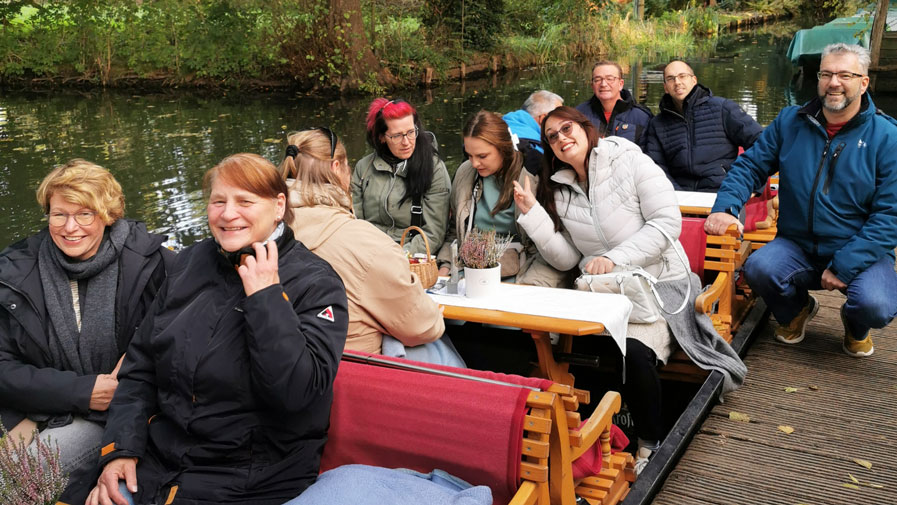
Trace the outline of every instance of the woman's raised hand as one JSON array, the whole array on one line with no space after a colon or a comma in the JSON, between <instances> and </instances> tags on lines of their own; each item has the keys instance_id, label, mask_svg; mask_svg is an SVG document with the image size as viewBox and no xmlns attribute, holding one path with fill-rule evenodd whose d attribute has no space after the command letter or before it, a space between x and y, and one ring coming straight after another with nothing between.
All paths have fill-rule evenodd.
<instances>
[{"instance_id":1,"label":"woman's raised hand","mask_svg":"<svg viewBox=\"0 0 897 505\"><path fill-rule=\"evenodd\" d=\"M278 271L278 252L276 242L270 239L265 246L258 242L252 244L255 251L255 256L247 256L243 263L237 269L243 283L245 294L249 296L269 286L280 283Z\"/></svg>"},{"instance_id":2,"label":"woman's raised hand","mask_svg":"<svg viewBox=\"0 0 897 505\"><path fill-rule=\"evenodd\" d=\"M85 505L125 505L129 503L119 491L119 481L124 481L130 493L137 493L137 479L136 472L137 458L125 458L114 459L105 465L95 487L88 495Z\"/></svg>"},{"instance_id":3,"label":"woman's raised hand","mask_svg":"<svg viewBox=\"0 0 897 505\"><path fill-rule=\"evenodd\" d=\"M514 189L514 201L520 212L524 214L528 213L531 208L536 205L537 201L532 191L531 187L530 176L524 176L524 186L521 186L517 181L513 181Z\"/></svg>"},{"instance_id":4,"label":"woman's raised hand","mask_svg":"<svg viewBox=\"0 0 897 505\"><path fill-rule=\"evenodd\" d=\"M593 258L587 262L584 268L587 274L601 274L610 273L615 266L614 262L608 258L603 256L599 256Z\"/></svg>"}]
</instances>

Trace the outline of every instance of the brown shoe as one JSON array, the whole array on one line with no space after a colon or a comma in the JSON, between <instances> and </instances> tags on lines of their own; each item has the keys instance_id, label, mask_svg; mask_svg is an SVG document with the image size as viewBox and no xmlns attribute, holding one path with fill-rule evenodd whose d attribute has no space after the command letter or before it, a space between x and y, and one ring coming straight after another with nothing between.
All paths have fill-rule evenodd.
<instances>
[{"instance_id":1,"label":"brown shoe","mask_svg":"<svg viewBox=\"0 0 897 505\"><path fill-rule=\"evenodd\" d=\"M807 304L793 320L788 325L779 325L774 331L776 340L788 344L795 344L799 343L804 339L806 328L808 323L817 313L819 306L818 302L811 294Z\"/></svg>"},{"instance_id":2,"label":"brown shoe","mask_svg":"<svg viewBox=\"0 0 897 505\"><path fill-rule=\"evenodd\" d=\"M844 313L843 304L840 311L841 320L845 331L842 348L847 355L854 357L866 357L873 354L874 348L871 337L868 332L863 340L857 340L849 329Z\"/></svg>"}]
</instances>

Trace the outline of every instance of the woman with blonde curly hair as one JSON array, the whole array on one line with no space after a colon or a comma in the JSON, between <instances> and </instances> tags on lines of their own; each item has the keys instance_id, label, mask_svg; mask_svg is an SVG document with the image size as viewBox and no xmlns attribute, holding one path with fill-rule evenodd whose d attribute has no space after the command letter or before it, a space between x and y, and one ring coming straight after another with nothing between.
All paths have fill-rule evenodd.
<instances>
[{"instance_id":1,"label":"woman with blonde curly hair","mask_svg":"<svg viewBox=\"0 0 897 505\"><path fill-rule=\"evenodd\" d=\"M117 386L117 368L133 335L166 276L167 265L175 254L162 246L165 237L147 232L144 223L123 219L125 204L121 186L107 170L86 160L74 159L50 172L37 189L37 200L46 215L48 226L40 232L6 248L0 255L0 416L0 421L28 441L35 427L43 442L59 449L62 471L71 475L62 500L70 503L83 502L97 464L106 412Z\"/></svg>"}]
</instances>

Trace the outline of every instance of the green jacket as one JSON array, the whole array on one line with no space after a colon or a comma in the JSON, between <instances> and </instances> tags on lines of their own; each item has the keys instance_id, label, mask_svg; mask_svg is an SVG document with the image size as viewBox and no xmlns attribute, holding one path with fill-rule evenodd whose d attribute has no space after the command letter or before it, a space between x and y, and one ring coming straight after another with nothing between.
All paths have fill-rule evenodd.
<instances>
[{"instance_id":1,"label":"green jacket","mask_svg":"<svg viewBox=\"0 0 897 505\"><path fill-rule=\"evenodd\" d=\"M374 152L358 161L354 168L351 184L353 206L356 217L370 222L397 242L401 241L402 233L411 223L411 212L412 202L410 198L399 204L405 194L404 178L406 174L403 166L397 171ZM451 181L444 163L437 155L434 159L434 172L431 187L422 197L423 217L423 229L428 240L431 254L435 255L443 243L448 219ZM426 253L425 245L422 236L418 234L410 242L406 241L404 249L413 253Z\"/></svg>"}]
</instances>

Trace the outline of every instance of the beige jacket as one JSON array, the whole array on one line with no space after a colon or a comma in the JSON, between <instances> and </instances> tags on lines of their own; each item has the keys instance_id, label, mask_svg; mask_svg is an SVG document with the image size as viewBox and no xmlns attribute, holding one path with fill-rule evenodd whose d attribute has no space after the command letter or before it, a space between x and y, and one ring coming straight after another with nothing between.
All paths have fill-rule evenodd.
<instances>
[{"instance_id":1,"label":"beige jacket","mask_svg":"<svg viewBox=\"0 0 897 505\"><path fill-rule=\"evenodd\" d=\"M410 272L407 259L399 246L388 236L367 221L356 219L348 210L337 207L320 205L309 207L300 206L298 195L291 190L289 201L294 213L294 220L290 224L297 240L330 264L343 280L348 300L349 320L346 349L380 354L383 334L388 334L410 347L438 340L444 333L444 322L438 306L424 291L417 276Z\"/></svg>"},{"instance_id":2,"label":"beige jacket","mask_svg":"<svg viewBox=\"0 0 897 505\"><path fill-rule=\"evenodd\" d=\"M452 183L451 196L451 218L447 231L445 241L437 256L440 265L449 264L451 260L450 244L456 238L463 241L474 204L472 200L474 184L477 180L477 172L469 161L465 161L457 170ZM518 227L521 248L518 252L519 271L516 275L515 283L550 287L571 287L573 276L555 269L545 261L522 227ZM535 188L537 179L522 168L518 180L519 184L524 185L525 177L531 177L531 186ZM482 197L482 182L477 193L477 203ZM515 219L521 214L513 203L515 211ZM524 160L521 155L520 164ZM488 212L484 207L481 211ZM512 254L510 249L507 254Z\"/></svg>"}]
</instances>

